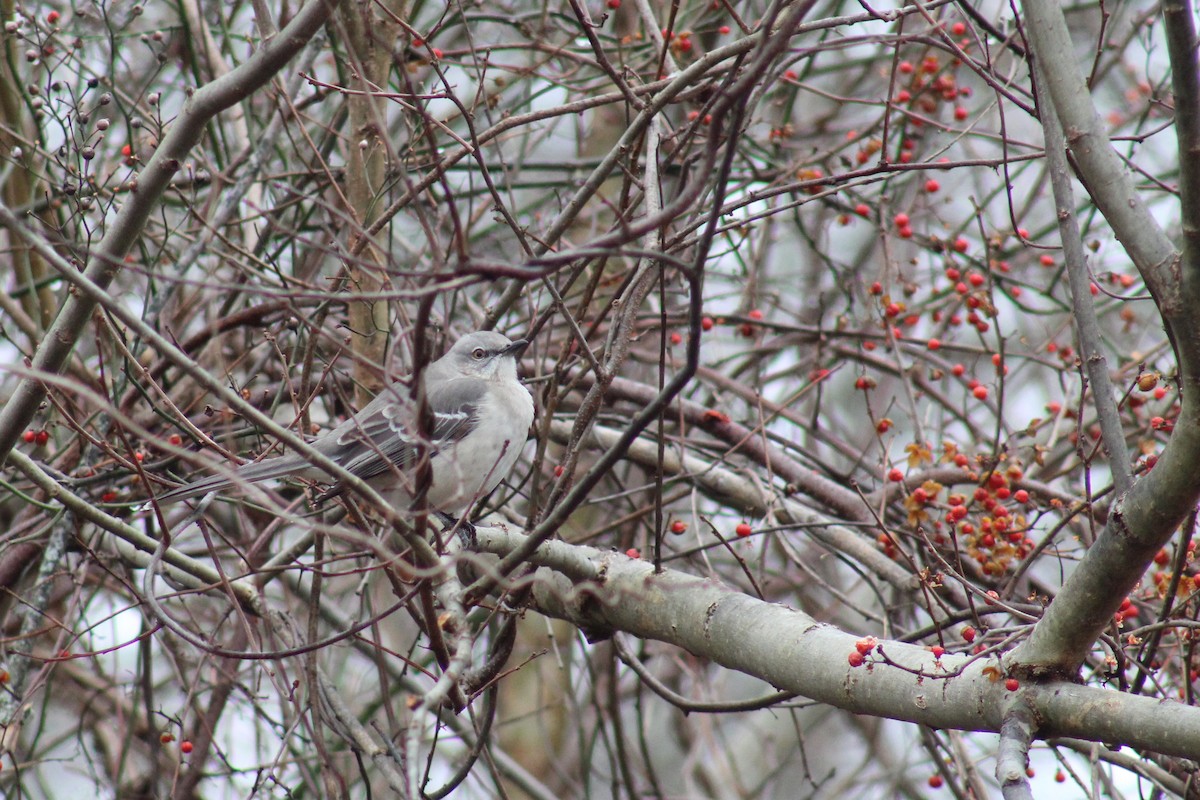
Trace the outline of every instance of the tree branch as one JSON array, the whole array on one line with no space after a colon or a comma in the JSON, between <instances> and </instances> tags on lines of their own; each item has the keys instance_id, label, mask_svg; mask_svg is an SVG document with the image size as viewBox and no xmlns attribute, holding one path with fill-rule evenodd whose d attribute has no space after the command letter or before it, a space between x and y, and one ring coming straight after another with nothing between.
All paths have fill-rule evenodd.
<instances>
[{"instance_id":1,"label":"tree branch","mask_svg":"<svg viewBox=\"0 0 1200 800\"><path fill-rule=\"evenodd\" d=\"M999 732L1011 698L996 659L945 654L938 660L927 648L883 640L861 668L850 667L847 658L856 648L858 637L818 622L803 612L750 597L713 581L667 569L656 574L652 565L615 552L545 540L529 553L528 562L541 567L532 577L531 603L535 611L585 628L617 630L681 647L690 653L760 679L779 690L793 692L848 711L950 729ZM1099 742L1117 742L1169 755L1200 758L1200 708L1058 680L1022 687L1031 712L1041 721L1038 736L1065 736ZM480 549L499 556L523 549L528 537L498 528L478 528Z\"/></svg>"}]
</instances>

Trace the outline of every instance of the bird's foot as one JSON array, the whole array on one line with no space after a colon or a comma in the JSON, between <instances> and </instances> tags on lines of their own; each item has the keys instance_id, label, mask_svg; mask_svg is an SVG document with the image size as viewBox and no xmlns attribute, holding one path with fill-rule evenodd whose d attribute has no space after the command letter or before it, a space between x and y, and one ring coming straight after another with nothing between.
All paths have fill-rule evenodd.
<instances>
[{"instance_id":1,"label":"bird's foot","mask_svg":"<svg viewBox=\"0 0 1200 800\"><path fill-rule=\"evenodd\" d=\"M437 515L447 530L457 530L460 541L464 548L472 550L477 548L477 533L474 525L467 518L458 519L444 512L438 511Z\"/></svg>"}]
</instances>

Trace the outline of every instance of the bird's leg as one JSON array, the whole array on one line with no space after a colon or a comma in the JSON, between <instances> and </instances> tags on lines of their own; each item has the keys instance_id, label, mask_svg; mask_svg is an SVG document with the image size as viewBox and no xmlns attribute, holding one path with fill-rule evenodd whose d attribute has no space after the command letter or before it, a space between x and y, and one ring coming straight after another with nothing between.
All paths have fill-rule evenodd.
<instances>
[{"instance_id":1,"label":"bird's leg","mask_svg":"<svg viewBox=\"0 0 1200 800\"><path fill-rule=\"evenodd\" d=\"M452 530L457 529L460 540L464 548L474 550L477 546L477 535L475 527L468 519L464 518L458 519L442 511L436 511L438 517L445 526L446 530Z\"/></svg>"}]
</instances>

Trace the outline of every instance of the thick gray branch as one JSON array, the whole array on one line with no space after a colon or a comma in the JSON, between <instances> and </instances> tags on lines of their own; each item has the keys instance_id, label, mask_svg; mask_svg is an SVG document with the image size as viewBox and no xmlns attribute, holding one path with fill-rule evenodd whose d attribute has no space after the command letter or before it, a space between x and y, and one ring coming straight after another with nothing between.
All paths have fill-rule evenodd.
<instances>
[{"instance_id":1,"label":"thick gray branch","mask_svg":"<svg viewBox=\"0 0 1200 800\"><path fill-rule=\"evenodd\" d=\"M616 630L672 644L729 668L758 677L777 689L796 693L852 712L924 724L938 728L998 732L1012 696L998 676L996 659L943 655L939 664L926 648L892 641L883 641L864 666L853 668L847 662L858 638L783 605L757 600L714 581L670 570L655 574L652 564L615 553L548 540L534 549L528 561L544 568L534 573L531 601L537 611L592 630ZM1117 742L1170 755L1200 758L1200 708L1061 681L1042 684L1022 686L1024 698L1039 721L1038 736L1066 736L1100 742ZM527 537L497 528L479 528L480 548L497 555L513 552Z\"/></svg>"},{"instance_id":2,"label":"thick gray branch","mask_svg":"<svg viewBox=\"0 0 1200 800\"><path fill-rule=\"evenodd\" d=\"M1024 0L1026 30L1034 54L1046 76L1045 88L1056 111L1080 176L1096 204L1133 260L1160 304L1177 295L1170 272L1176 257L1176 249L1141 199L1124 164L1113 148L1091 98L1059 3L1054 0ZM1040 99L1039 106L1046 106L1046 99Z\"/></svg>"},{"instance_id":3,"label":"thick gray branch","mask_svg":"<svg viewBox=\"0 0 1200 800\"><path fill-rule=\"evenodd\" d=\"M1030 41L1046 78L1045 91L1059 119L1080 178L1142 274L1159 307L1178 356L1182 407L1171 439L1151 472L1140 478L1116 504L1106 526L1025 642L1006 659L1012 669L1035 674L1073 675L1123 599L1134 588L1154 554L1166 543L1200 497L1200 477L1194 467L1200 456L1200 334L1191 311L1200 299L1194 297L1190 250L1182 259L1137 195L1131 180L1106 136L1078 67L1060 6L1046 0L1025 0ZM1183 63L1173 63L1173 69L1194 69L1194 53Z\"/></svg>"}]
</instances>

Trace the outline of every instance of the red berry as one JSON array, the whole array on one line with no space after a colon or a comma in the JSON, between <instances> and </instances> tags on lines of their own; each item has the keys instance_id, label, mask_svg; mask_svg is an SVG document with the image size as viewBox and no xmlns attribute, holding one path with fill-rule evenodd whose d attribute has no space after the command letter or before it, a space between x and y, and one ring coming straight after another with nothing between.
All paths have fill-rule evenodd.
<instances>
[{"instance_id":1,"label":"red berry","mask_svg":"<svg viewBox=\"0 0 1200 800\"><path fill-rule=\"evenodd\" d=\"M671 345L679 345L682 341L682 336L677 332L672 332L669 337Z\"/></svg>"},{"instance_id":2,"label":"red berry","mask_svg":"<svg viewBox=\"0 0 1200 800\"><path fill-rule=\"evenodd\" d=\"M748 312L748 318L755 320L759 320L763 319L763 312L759 309L753 309Z\"/></svg>"},{"instance_id":3,"label":"red berry","mask_svg":"<svg viewBox=\"0 0 1200 800\"><path fill-rule=\"evenodd\" d=\"M961 635L964 641L971 644L976 638L976 630L971 626L964 626L961 632Z\"/></svg>"},{"instance_id":4,"label":"red berry","mask_svg":"<svg viewBox=\"0 0 1200 800\"><path fill-rule=\"evenodd\" d=\"M903 480L904 476L903 472L898 468L894 468L889 471L888 476L888 480L892 482L900 482Z\"/></svg>"},{"instance_id":5,"label":"red berry","mask_svg":"<svg viewBox=\"0 0 1200 800\"><path fill-rule=\"evenodd\" d=\"M856 642L856 650L864 656L870 653L877 646L878 642L876 638L872 636L861 638Z\"/></svg>"},{"instance_id":6,"label":"red berry","mask_svg":"<svg viewBox=\"0 0 1200 800\"><path fill-rule=\"evenodd\" d=\"M186 741L181 742L180 747L181 752L185 754L190 754L193 750L193 745L190 741L184 740Z\"/></svg>"},{"instance_id":7,"label":"red berry","mask_svg":"<svg viewBox=\"0 0 1200 800\"><path fill-rule=\"evenodd\" d=\"M1169 555L1166 549L1160 549L1154 558L1155 565L1164 566L1168 564L1170 559Z\"/></svg>"},{"instance_id":8,"label":"red berry","mask_svg":"<svg viewBox=\"0 0 1200 800\"><path fill-rule=\"evenodd\" d=\"M869 288L869 294L877 296L883 294L883 288L881 282L875 281L877 282L873 282Z\"/></svg>"},{"instance_id":9,"label":"red berry","mask_svg":"<svg viewBox=\"0 0 1200 800\"><path fill-rule=\"evenodd\" d=\"M1005 687L1007 691L1015 691L1020 687L1019 681L1015 678L1008 678L1005 682Z\"/></svg>"},{"instance_id":10,"label":"red berry","mask_svg":"<svg viewBox=\"0 0 1200 800\"><path fill-rule=\"evenodd\" d=\"M870 210L869 206L864 203L860 203L855 206L854 212L860 216L865 217L869 216Z\"/></svg>"},{"instance_id":11,"label":"red berry","mask_svg":"<svg viewBox=\"0 0 1200 800\"><path fill-rule=\"evenodd\" d=\"M973 390L974 397L979 400L986 400L988 396L988 390L986 386L979 385L975 387Z\"/></svg>"},{"instance_id":12,"label":"red berry","mask_svg":"<svg viewBox=\"0 0 1200 800\"><path fill-rule=\"evenodd\" d=\"M963 36L966 32L966 25L962 22L955 22L951 28L951 32L956 36Z\"/></svg>"},{"instance_id":13,"label":"red berry","mask_svg":"<svg viewBox=\"0 0 1200 800\"><path fill-rule=\"evenodd\" d=\"M1017 503L1025 504L1029 502L1029 495L1027 491L1022 489L1023 490L1018 490L1013 494L1013 498Z\"/></svg>"},{"instance_id":14,"label":"red berry","mask_svg":"<svg viewBox=\"0 0 1200 800\"><path fill-rule=\"evenodd\" d=\"M564 472L564 466L559 464L554 467L554 474L556 478L561 477Z\"/></svg>"},{"instance_id":15,"label":"red berry","mask_svg":"<svg viewBox=\"0 0 1200 800\"><path fill-rule=\"evenodd\" d=\"M956 120L962 121L966 120L969 116L969 111L965 107L961 106L957 106L954 110L954 116Z\"/></svg>"},{"instance_id":16,"label":"red berry","mask_svg":"<svg viewBox=\"0 0 1200 800\"><path fill-rule=\"evenodd\" d=\"M927 193L937 193L940 189L940 183L935 179L930 179L926 181L924 188Z\"/></svg>"},{"instance_id":17,"label":"red berry","mask_svg":"<svg viewBox=\"0 0 1200 800\"><path fill-rule=\"evenodd\" d=\"M721 35L727 35L731 32L731 28L727 25L722 25L718 30Z\"/></svg>"},{"instance_id":18,"label":"red berry","mask_svg":"<svg viewBox=\"0 0 1200 800\"><path fill-rule=\"evenodd\" d=\"M985 280L984 276L978 273L973 272L968 275L968 282L975 287L979 287L983 285Z\"/></svg>"},{"instance_id":19,"label":"red berry","mask_svg":"<svg viewBox=\"0 0 1200 800\"><path fill-rule=\"evenodd\" d=\"M178 447L182 444L182 437L177 433L171 433L168 438L168 442L170 445Z\"/></svg>"},{"instance_id":20,"label":"red berry","mask_svg":"<svg viewBox=\"0 0 1200 800\"><path fill-rule=\"evenodd\" d=\"M57 22L60 18L60 14L57 10L53 10L48 12L46 16L46 20L49 24L53 24Z\"/></svg>"},{"instance_id":21,"label":"red berry","mask_svg":"<svg viewBox=\"0 0 1200 800\"><path fill-rule=\"evenodd\" d=\"M706 316L701 319L701 327L703 331L708 331L713 328L715 323L711 317Z\"/></svg>"},{"instance_id":22,"label":"red berry","mask_svg":"<svg viewBox=\"0 0 1200 800\"><path fill-rule=\"evenodd\" d=\"M848 662L852 668L862 666L865 660L863 654L856 650L850 653L848 657Z\"/></svg>"},{"instance_id":23,"label":"red berry","mask_svg":"<svg viewBox=\"0 0 1200 800\"><path fill-rule=\"evenodd\" d=\"M910 239L913 235L913 231L911 227L905 226L898 229L897 234L900 238L905 239Z\"/></svg>"},{"instance_id":24,"label":"red berry","mask_svg":"<svg viewBox=\"0 0 1200 800\"><path fill-rule=\"evenodd\" d=\"M175 737L170 732L165 732L160 735L160 743L165 744L173 742Z\"/></svg>"},{"instance_id":25,"label":"red berry","mask_svg":"<svg viewBox=\"0 0 1200 800\"><path fill-rule=\"evenodd\" d=\"M681 520L676 520L671 523L670 528L671 532L678 535L687 531L687 524Z\"/></svg>"},{"instance_id":26,"label":"red berry","mask_svg":"<svg viewBox=\"0 0 1200 800\"><path fill-rule=\"evenodd\" d=\"M607 4L608 8L613 9L618 9L621 4L620 0L607 0Z\"/></svg>"},{"instance_id":27,"label":"red berry","mask_svg":"<svg viewBox=\"0 0 1200 800\"><path fill-rule=\"evenodd\" d=\"M625 553L629 558L634 559L640 559L640 551L636 548L629 548Z\"/></svg>"},{"instance_id":28,"label":"red berry","mask_svg":"<svg viewBox=\"0 0 1200 800\"><path fill-rule=\"evenodd\" d=\"M36 432L35 439L37 446L44 446L49 440L49 432L43 429Z\"/></svg>"},{"instance_id":29,"label":"red berry","mask_svg":"<svg viewBox=\"0 0 1200 800\"><path fill-rule=\"evenodd\" d=\"M945 648L940 645L935 645L930 648L930 652L934 655L935 659L940 659L945 653Z\"/></svg>"},{"instance_id":30,"label":"red berry","mask_svg":"<svg viewBox=\"0 0 1200 800\"><path fill-rule=\"evenodd\" d=\"M444 54L442 50L435 47L430 50L433 59L438 60L442 58Z\"/></svg>"},{"instance_id":31,"label":"red berry","mask_svg":"<svg viewBox=\"0 0 1200 800\"><path fill-rule=\"evenodd\" d=\"M1054 777L1055 781L1059 783L1062 783L1066 781L1066 776L1062 769L1058 769Z\"/></svg>"},{"instance_id":32,"label":"red berry","mask_svg":"<svg viewBox=\"0 0 1200 800\"><path fill-rule=\"evenodd\" d=\"M35 441L37 434L34 430L30 429L24 432L23 436L23 440L27 443L32 443Z\"/></svg>"},{"instance_id":33,"label":"red berry","mask_svg":"<svg viewBox=\"0 0 1200 800\"><path fill-rule=\"evenodd\" d=\"M906 74L910 74L914 71L914 67L912 63L908 61L903 61L898 64L898 69L901 73Z\"/></svg>"},{"instance_id":34,"label":"red berry","mask_svg":"<svg viewBox=\"0 0 1200 800\"><path fill-rule=\"evenodd\" d=\"M752 527L747 523L743 522L736 525L735 532L738 537L743 538L750 536L752 533Z\"/></svg>"},{"instance_id":35,"label":"red berry","mask_svg":"<svg viewBox=\"0 0 1200 800\"><path fill-rule=\"evenodd\" d=\"M944 783L943 777L939 774L933 774L928 779L928 785L932 788L937 789L942 787Z\"/></svg>"},{"instance_id":36,"label":"red berry","mask_svg":"<svg viewBox=\"0 0 1200 800\"><path fill-rule=\"evenodd\" d=\"M897 213L894 218L894 223L897 228L909 227L910 222L909 214L904 213Z\"/></svg>"},{"instance_id":37,"label":"red berry","mask_svg":"<svg viewBox=\"0 0 1200 800\"><path fill-rule=\"evenodd\" d=\"M1055 262L1054 257L1049 254L1043 254L1039 259L1041 265L1046 267L1050 267L1054 266Z\"/></svg>"},{"instance_id":38,"label":"red berry","mask_svg":"<svg viewBox=\"0 0 1200 800\"><path fill-rule=\"evenodd\" d=\"M966 252L969 246L969 242L963 237L957 237L953 244L953 249L957 252L961 253Z\"/></svg>"}]
</instances>

